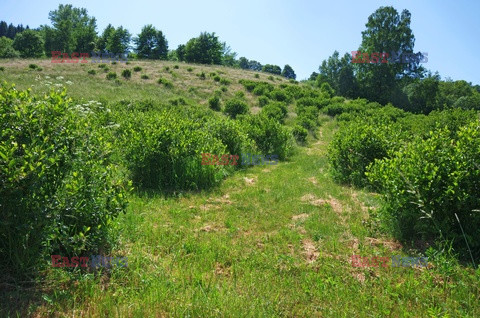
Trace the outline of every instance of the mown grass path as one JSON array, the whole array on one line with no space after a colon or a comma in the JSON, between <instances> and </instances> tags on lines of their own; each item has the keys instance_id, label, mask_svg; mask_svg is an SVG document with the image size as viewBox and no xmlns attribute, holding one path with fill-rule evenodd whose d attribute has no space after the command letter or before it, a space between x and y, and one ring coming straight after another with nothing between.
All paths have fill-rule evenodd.
<instances>
[{"instance_id":1,"label":"mown grass path","mask_svg":"<svg viewBox=\"0 0 480 318\"><path fill-rule=\"evenodd\" d=\"M37 314L51 313L55 316L186 317L270 317L274 316L319 317L441 317L445 314L474 317L479 315L479 280L473 271L457 267L442 269L432 266L428 269L414 268L353 268L350 259L353 254L372 257L405 254L400 244L378 233L368 216L368 208L378 208L379 196L336 184L328 174L327 147L336 128L336 123L328 119L319 130L318 137L309 147L300 149L289 161L273 166L258 166L236 173L214 191L188 195L179 199L165 199L161 197L135 197L127 214L119 219L120 239L113 255L127 255L128 266L97 277L91 275L67 284L66 292L56 291L52 302L39 308Z\"/></svg>"}]
</instances>

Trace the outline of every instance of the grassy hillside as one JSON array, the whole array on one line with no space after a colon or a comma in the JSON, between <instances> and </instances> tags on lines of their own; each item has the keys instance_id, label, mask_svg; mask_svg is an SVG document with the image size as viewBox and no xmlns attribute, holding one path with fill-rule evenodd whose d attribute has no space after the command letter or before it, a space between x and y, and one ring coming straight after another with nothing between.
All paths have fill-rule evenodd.
<instances>
[{"instance_id":1,"label":"grassy hillside","mask_svg":"<svg viewBox=\"0 0 480 318\"><path fill-rule=\"evenodd\" d=\"M300 146L285 160L276 165L260 166L237 170L216 187L196 192L185 192L173 197L154 192L137 191L131 194L129 209L115 220L116 239L111 255L128 256L128 267L86 272L64 270L47 266L38 284L22 287L5 284L0 302L0 316L14 315L16 309L21 316L86 317L161 317L168 316L211 317L278 316L301 317L477 317L480 313L480 271L459 264L444 253L429 253L428 267L353 267L352 255L390 257L395 255L420 256L419 252L401 244L380 228L377 215L383 203L378 194L339 184L331 178L327 150L339 125L338 121L322 114L319 118L321 125L308 139L307 146ZM188 106L208 107L208 99L218 90L222 90L222 101L234 97L237 91L244 92L252 113L259 113L258 97L246 91L238 80L243 79L267 81L277 86L288 81L279 77L269 78L269 74L219 67L167 62L133 61L129 64L106 65L116 73L119 81L106 79L106 73L96 64L51 65L50 60L0 61L5 69L0 76L20 89L31 88L35 94L44 93L57 84L66 85L69 96L77 100L97 100L109 102L150 98L177 107L183 106L174 100L183 98ZM295 102L289 104L286 125L291 127L297 115ZM128 81L121 76L121 71L127 68L132 70L132 77ZM171 88L156 82L161 77L174 84ZM29 69L29 64L37 64L42 70ZM96 75L88 74L88 70L96 70ZM135 66L143 68L138 72L133 71ZM142 74L148 75L149 79L141 79Z\"/></svg>"}]
</instances>

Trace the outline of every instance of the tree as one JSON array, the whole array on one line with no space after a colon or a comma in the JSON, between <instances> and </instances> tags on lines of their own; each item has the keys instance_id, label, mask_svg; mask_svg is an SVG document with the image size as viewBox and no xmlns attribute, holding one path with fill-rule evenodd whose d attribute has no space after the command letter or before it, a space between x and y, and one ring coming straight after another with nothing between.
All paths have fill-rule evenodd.
<instances>
[{"instance_id":1,"label":"tree","mask_svg":"<svg viewBox=\"0 0 480 318\"><path fill-rule=\"evenodd\" d=\"M4 21L0 21L0 37L7 36L8 28L8 26L6 22Z\"/></svg>"},{"instance_id":2,"label":"tree","mask_svg":"<svg viewBox=\"0 0 480 318\"><path fill-rule=\"evenodd\" d=\"M362 32L362 41L359 51L363 53L367 53L370 57L373 52L385 53L398 52L402 54L409 54L413 53L414 41L414 36L410 27L411 15L408 10L403 10L400 16L394 7L381 7L370 15L366 24L366 30ZM422 77L422 68L418 66L418 60L414 59L408 63L392 63L392 59L387 63L363 63L355 64L357 77L361 90L363 96L370 100L385 104L391 100L394 93L398 88L401 77Z\"/></svg>"},{"instance_id":3,"label":"tree","mask_svg":"<svg viewBox=\"0 0 480 318\"><path fill-rule=\"evenodd\" d=\"M185 47L185 61L192 63L209 64L221 64L224 51L224 47L217 37L214 32L212 33L202 32L199 37L190 39L187 43Z\"/></svg>"},{"instance_id":4,"label":"tree","mask_svg":"<svg viewBox=\"0 0 480 318\"><path fill-rule=\"evenodd\" d=\"M439 82L440 78L437 74L433 76L429 75L426 79L416 81L404 87L403 91L407 95L409 104L406 108L406 110L417 113L422 113L427 114L440 106L437 102L437 94L439 90Z\"/></svg>"},{"instance_id":5,"label":"tree","mask_svg":"<svg viewBox=\"0 0 480 318\"><path fill-rule=\"evenodd\" d=\"M97 40L96 48L101 51L103 51L107 50L107 45L108 41L112 35L115 31L115 28L110 24L108 24L106 28L104 30L102 34Z\"/></svg>"},{"instance_id":6,"label":"tree","mask_svg":"<svg viewBox=\"0 0 480 318\"><path fill-rule=\"evenodd\" d=\"M236 58L237 54L236 52L232 52L230 46L227 45L226 42L223 42L223 48L222 61L222 65L229 66L234 66L238 63L235 58Z\"/></svg>"},{"instance_id":7,"label":"tree","mask_svg":"<svg viewBox=\"0 0 480 318\"><path fill-rule=\"evenodd\" d=\"M181 44L179 44L176 50L176 54L179 61L185 61L185 45Z\"/></svg>"},{"instance_id":8,"label":"tree","mask_svg":"<svg viewBox=\"0 0 480 318\"><path fill-rule=\"evenodd\" d=\"M96 18L88 16L88 11L84 8L76 8L71 5L64 5L60 4L57 10L50 11L49 16L53 26L53 32L47 32L43 34L46 36L52 36L52 39L45 38L45 42L48 42L51 49L64 52L91 52L95 47L96 35Z\"/></svg>"},{"instance_id":9,"label":"tree","mask_svg":"<svg viewBox=\"0 0 480 318\"><path fill-rule=\"evenodd\" d=\"M16 51L13 47L13 40L4 36L0 37L0 58L9 58L20 57L19 52Z\"/></svg>"},{"instance_id":10,"label":"tree","mask_svg":"<svg viewBox=\"0 0 480 318\"><path fill-rule=\"evenodd\" d=\"M107 41L106 49L111 52L116 53L124 53L128 52L129 45L131 37L131 34L127 31L129 30L125 29L121 26L116 29L111 33Z\"/></svg>"},{"instance_id":11,"label":"tree","mask_svg":"<svg viewBox=\"0 0 480 318\"><path fill-rule=\"evenodd\" d=\"M11 39L15 39L14 38L16 34L16 30L15 26L11 23L10 23L7 30L7 34L6 36Z\"/></svg>"},{"instance_id":12,"label":"tree","mask_svg":"<svg viewBox=\"0 0 480 318\"><path fill-rule=\"evenodd\" d=\"M296 79L296 75L292 67L291 66L287 64L288 65L285 65L283 70L281 74L283 76L290 79Z\"/></svg>"},{"instance_id":13,"label":"tree","mask_svg":"<svg viewBox=\"0 0 480 318\"><path fill-rule=\"evenodd\" d=\"M316 81L317 78L319 74L320 73L314 72L313 71L308 80L311 81Z\"/></svg>"},{"instance_id":14,"label":"tree","mask_svg":"<svg viewBox=\"0 0 480 318\"><path fill-rule=\"evenodd\" d=\"M168 49L168 43L161 30L157 31L151 24L143 27L141 33L133 40L136 46L135 50L137 53L139 58L156 59L167 59Z\"/></svg>"},{"instance_id":15,"label":"tree","mask_svg":"<svg viewBox=\"0 0 480 318\"><path fill-rule=\"evenodd\" d=\"M280 67L276 65L266 64L262 69L263 72L266 72L274 74L281 75L282 70L281 69Z\"/></svg>"},{"instance_id":16,"label":"tree","mask_svg":"<svg viewBox=\"0 0 480 318\"><path fill-rule=\"evenodd\" d=\"M261 71L263 69L263 65L261 63L254 60L250 60L249 63L249 69L252 70L257 71Z\"/></svg>"},{"instance_id":17,"label":"tree","mask_svg":"<svg viewBox=\"0 0 480 318\"><path fill-rule=\"evenodd\" d=\"M249 63L248 59L244 57L240 57L238 63L240 68L243 69L249 69Z\"/></svg>"},{"instance_id":18,"label":"tree","mask_svg":"<svg viewBox=\"0 0 480 318\"><path fill-rule=\"evenodd\" d=\"M20 52L21 57L42 57L44 50L44 43L42 38L40 34L36 31L30 30L25 31L17 34L13 42L13 48Z\"/></svg>"}]
</instances>

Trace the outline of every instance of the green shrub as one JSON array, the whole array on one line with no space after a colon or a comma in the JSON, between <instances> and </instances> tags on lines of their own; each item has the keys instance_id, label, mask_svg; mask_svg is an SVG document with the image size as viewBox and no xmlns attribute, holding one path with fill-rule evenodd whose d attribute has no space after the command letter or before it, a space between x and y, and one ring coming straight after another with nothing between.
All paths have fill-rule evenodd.
<instances>
[{"instance_id":1,"label":"green shrub","mask_svg":"<svg viewBox=\"0 0 480 318\"><path fill-rule=\"evenodd\" d=\"M167 192L182 190L195 190L208 188L219 183L226 174L229 167L225 166L202 165L202 153L224 154L226 150L224 145L217 139L212 137L210 133L203 129L200 122L189 119L183 114L172 109L160 111L135 113L135 116L125 116L125 122L120 124L120 142L125 164L128 168L135 185L141 188L161 190Z\"/></svg>"},{"instance_id":2,"label":"green shrub","mask_svg":"<svg viewBox=\"0 0 480 318\"><path fill-rule=\"evenodd\" d=\"M29 64L29 68L34 70L38 68L39 68L39 66L35 64Z\"/></svg>"},{"instance_id":3,"label":"green shrub","mask_svg":"<svg viewBox=\"0 0 480 318\"><path fill-rule=\"evenodd\" d=\"M299 125L295 125L293 128L292 133L297 142L301 143L305 143L307 138L308 132L305 128Z\"/></svg>"},{"instance_id":4,"label":"green shrub","mask_svg":"<svg viewBox=\"0 0 480 318\"><path fill-rule=\"evenodd\" d=\"M238 81L240 82L239 83L243 85L247 91L251 92L256 86L259 82L248 80L242 79Z\"/></svg>"},{"instance_id":5,"label":"green shrub","mask_svg":"<svg viewBox=\"0 0 480 318\"><path fill-rule=\"evenodd\" d=\"M126 65L130 65L131 63L128 61L126 61Z\"/></svg>"},{"instance_id":6,"label":"green shrub","mask_svg":"<svg viewBox=\"0 0 480 318\"><path fill-rule=\"evenodd\" d=\"M186 102L184 98L182 97L177 97L179 98L174 98L169 100L169 103L174 106L185 105L186 105Z\"/></svg>"},{"instance_id":7,"label":"green shrub","mask_svg":"<svg viewBox=\"0 0 480 318\"><path fill-rule=\"evenodd\" d=\"M339 181L362 187L368 184L365 172L368 166L376 159L381 159L388 156L389 151L393 150L396 146L392 139L398 137L398 131L395 131L391 125L373 125L359 121L353 121L342 127L336 134L328 150L328 155L334 177Z\"/></svg>"},{"instance_id":8,"label":"green shrub","mask_svg":"<svg viewBox=\"0 0 480 318\"><path fill-rule=\"evenodd\" d=\"M260 78L259 74L255 74L254 77L256 78Z\"/></svg>"},{"instance_id":9,"label":"green shrub","mask_svg":"<svg viewBox=\"0 0 480 318\"><path fill-rule=\"evenodd\" d=\"M262 107L268 104L270 100L269 99L268 97L264 96L260 96L258 100L259 100L259 106Z\"/></svg>"},{"instance_id":10,"label":"green shrub","mask_svg":"<svg viewBox=\"0 0 480 318\"><path fill-rule=\"evenodd\" d=\"M115 79L117 78L117 74L114 72L110 72L106 75L106 79L109 80Z\"/></svg>"},{"instance_id":11,"label":"green shrub","mask_svg":"<svg viewBox=\"0 0 480 318\"><path fill-rule=\"evenodd\" d=\"M138 66L136 66L133 68L134 72L140 72L142 69L142 67Z\"/></svg>"},{"instance_id":12,"label":"green shrub","mask_svg":"<svg viewBox=\"0 0 480 318\"><path fill-rule=\"evenodd\" d=\"M220 82L221 78L221 77L217 75L216 74L213 78L215 82Z\"/></svg>"},{"instance_id":13,"label":"green shrub","mask_svg":"<svg viewBox=\"0 0 480 318\"><path fill-rule=\"evenodd\" d=\"M210 72L209 75L210 77L214 77L218 74L215 72Z\"/></svg>"},{"instance_id":14,"label":"green shrub","mask_svg":"<svg viewBox=\"0 0 480 318\"><path fill-rule=\"evenodd\" d=\"M3 71L1 72L5 71L5 68L4 67L0 67L0 71Z\"/></svg>"},{"instance_id":15,"label":"green shrub","mask_svg":"<svg viewBox=\"0 0 480 318\"><path fill-rule=\"evenodd\" d=\"M108 66L105 64L100 64L99 63L98 68L105 68Z\"/></svg>"},{"instance_id":16,"label":"green shrub","mask_svg":"<svg viewBox=\"0 0 480 318\"><path fill-rule=\"evenodd\" d=\"M262 115L247 115L239 117L246 133L255 141L256 145L261 152L266 155L278 155L280 160L284 160L291 151L294 144L293 136L288 129L275 120Z\"/></svg>"},{"instance_id":17,"label":"green shrub","mask_svg":"<svg viewBox=\"0 0 480 318\"><path fill-rule=\"evenodd\" d=\"M253 140L249 138L247 134L243 130L243 126L238 121L227 118L222 118L214 117L209 119L204 125L204 129L224 144L228 153L234 155L241 155L241 153L256 153L257 149ZM241 167L241 162L239 159L238 163Z\"/></svg>"},{"instance_id":18,"label":"green shrub","mask_svg":"<svg viewBox=\"0 0 480 318\"><path fill-rule=\"evenodd\" d=\"M409 241L418 239L433 240L450 240L462 259L470 259L461 230L455 215L457 214L469 245L476 259L480 259L480 215L478 211L480 204L480 130L479 121L475 121L461 128L454 134L446 128L431 132L429 138L425 139L418 137L404 147L393 154L392 158L376 161L367 173L370 182L375 183L384 195L386 203L383 216L401 238Z\"/></svg>"},{"instance_id":19,"label":"green shrub","mask_svg":"<svg viewBox=\"0 0 480 318\"><path fill-rule=\"evenodd\" d=\"M205 80L206 78L206 76L204 72L203 71L200 73L196 75L202 80Z\"/></svg>"},{"instance_id":20,"label":"green shrub","mask_svg":"<svg viewBox=\"0 0 480 318\"><path fill-rule=\"evenodd\" d=\"M215 96L213 96L208 100L209 106L212 110L219 111L221 110L220 99L216 94Z\"/></svg>"},{"instance_id":21,"label":"green shrub","mask_svg":"<svg viewBox=\"0 0 480 318\"><path fill-rule=\"evenodd\" d=\"M149 79L149 76L146 74L142 74L141 77L141 79L146 79L144 80Z\"/></svg>"},{"instance_id":22,"label":"green shrub","mask_svg":"<svg viewBox=\"0 0 480 318\"><path fill-rule=\"evenodd\" d=\"M275 80L273 76L268 76L268 79L272 81L276 81Z\"/></svg>"},{"instance_id":23,"label":"green shrub","mask_svg":"<svg viewBox=\"0 0 480 318\"><path fill-rule=\"evenodd\" d=\"M108 73L110 70L110 68L108 67L104 67L106 68L103 68L104 73Z\"/></svg>"},{"instance_id":24,"label":"green shrub","mask_svg":"<svg viewBox=\"0 0 480 318\"><path fill-rule=\"evenodd\" d=\"M280 89L275 89L270 92L270 98L277 101L284 102L288 102L289 98L289 97L285 92L284 90Z\"/></svg>"},{"instance_id":25,"label":"green shrub","mask_svg":"<svg viewBox=\"0 0 480 318\"><path fill-rule=\"evenodd\" d=\"M174 65L174 69L179 69L179 65Z\"/></svg>"},{"instance_id":26,"label":"green shrub","mask_svg":"<svg viewBox=\"0 0 480 318\"><path fill-rule=\"evenodd\" d=\"M234 119L239 115L248 113L249 108L247 103L242 99L237 97L233 97L235 98L230 99L225 102L225 106L224 111L227 115Z\"/></svg>"},{"instance_id":27,"label":"green shrub","mask_svg":"<svg viewBox=\"0 0 480 318\"><path fill-rule=\"evenodd\" d=\"M231 83L231 81L225 78L223 78L220 80L220 84L225 85L230 85Z\"/></svg>"},{"instance_id":28,"label":"green shrub","mask_svg":"<svg viewBox=\"0 0 480 318\"><path fill-rule=\"evenodd\" d=\"M192 67L188 67L187 70L188 72L192 72L194 69Z\"/></svg>"},{"instance_id":29,"label":"green shrub","mask_svg":"<svg viewBox=\"0 0 480 318\"><path fill-rule=\"evenodd\" d=\"M131 78L131 74L132 74L130 69L124 69L121 74L125 79L129 79Z\"/></svg>"},{"instance_id":30,"label":"green shrub","mask_svg":"<svg viewBox=\"0 0 480 318\"><path fill-rule=\"evenodd\" d=\"M286 118L288 110L286 104L282 102L271 102L262 108L261 113L262 114L270 118L272 118L280 122L280 123L284 123L284 119Z\"/></svg>"},{"instance_id":31,"label":"green shrub","mask_svg":"<svg viewBox=\"0 0 480 318\"><path fill-rule=\"evenodd\" d=\"M112 65L116 65L118 63L116 61L112 61L111 63Z\"/></svg>"},{"instance_id":32,"label":"green shrub","mask_svg":"<svg viewBox=\"0 0 480 318\"><path fill-rule=\"evenodd\" d=\"M227 92L228 90L228 88L224 86L220 88L222 92Z\"/></svg>"},{"instance_id":33,"label":"green shrub","mask_svg":"<svg viewBox=\"0 0 480 318\"><path fill-rule=\"evenodd\" d=\"M88 74L92 75L96 75L96 70L92 69L88 71Z\"/></svg>"},{"instance_id":34,"label":"green shrub","mask_svg":"<svg viewBox=\"0 0 480 318\"><path fill-rule=\"evenodd\" d=\"M173 88L173 83L170 81L164 78L160 78L160 80L159 78L157 82L158 84L162 84L167 88Z\"/></svg>"},{"instance_id":35,"label":"green shrub","mask_svg":"<svg viewBox=\"0 0 480 318\"><path fill-rule=\"evenodd\" d=\"M169 66L165 66L164 69L164 71L168 71L166 72L170 71L170 67Z\"/></svg>"},{"instance_id":36,"label":"green shrub","mask_svg":"<svg viewBox=\"0 0 480 318\"><path fill-rule=\"evenodd\" d=\"M96 129L97 115L95 111L96 102L75 106L67 96L65 90L61 93L51 92L43 97L31 97L28 91L20 91L1 83L0 90L0 162L0 204L2 213L0 225L0 249L4 255L15 255L15 257L0 257L0 268L7 277L30 277L33 272L45 264L39 260L48 258L51 254L61 254L65 256L86 255L108 250L109 245L112 241L111 222L118 214L126 209L126 195L129 187L119 173L121 169L113 164L111 154L113 149L110 143L105 140L103 130Z\"/></svg>"}]
</instances>

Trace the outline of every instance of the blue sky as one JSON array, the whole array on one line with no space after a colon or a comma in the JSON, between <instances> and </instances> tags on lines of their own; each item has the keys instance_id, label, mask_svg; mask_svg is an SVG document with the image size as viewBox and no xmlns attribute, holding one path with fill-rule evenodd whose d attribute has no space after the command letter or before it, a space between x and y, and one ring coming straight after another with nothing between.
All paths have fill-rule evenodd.
<instances>
[{"instance_id":1,"label":"blue sky","mask_svg":"<svg viewBox=\"0 0 480 318\"><path fill-rule=\"evenodd\" d=\"M297 74L297 79L307 78L313 71L317 71L321 62L337 50L342 54L356 50L361 42L361 33L365 28L368 16L381 6L393 6L400 12L407 8L412 15L411 27L415 36L415 51L428 52L428 62L423 65L433 72L438 71L444 80L447 76L455 80L463 79L476 84L480 83L480 0L434 1L405 0L401 1L346 1L342 0L328 1L245 0L239 1L216 0L190 1L175 0L165 1L120 1L100 0L65 1L46 0L38 1L24 0L10 1L0 0L0 20L37 27L42 24L50 24L47 14L61 3L87 8L89 14L97 19L98 31L102 31L108 23L125 27L136 36L145 24L151 24L164 32L172 49L205 31L217 33L222 41L226 41L238 55L259 61L263 64L291 65Z\"/></svg>"}]
</instances>

